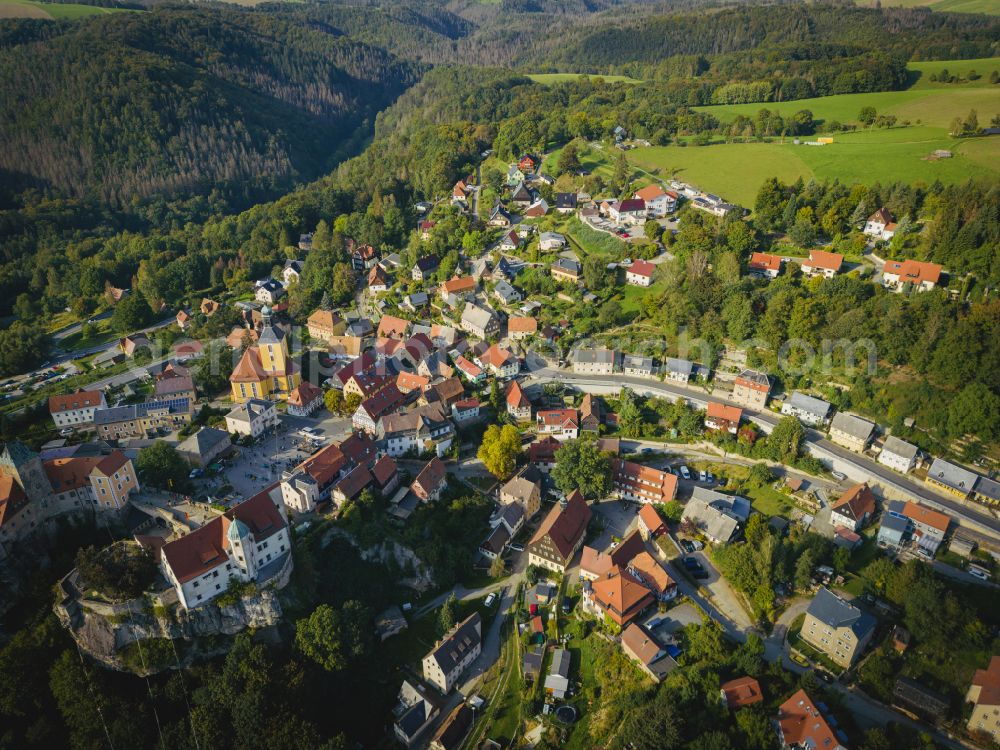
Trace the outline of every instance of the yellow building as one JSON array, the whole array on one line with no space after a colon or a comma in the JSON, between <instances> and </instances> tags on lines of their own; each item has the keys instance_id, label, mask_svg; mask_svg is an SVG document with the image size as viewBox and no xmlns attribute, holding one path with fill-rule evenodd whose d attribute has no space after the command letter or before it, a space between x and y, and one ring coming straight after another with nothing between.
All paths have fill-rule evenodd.
<instances>
[{"instance_id":1,"label":"yellow building","mask_svg":"<svg viewBox=\"0 0 1000 750\"><path fill-rule=\"evenodd\" d=\"M270 399L287 398L288 393L296 388L302 380L298 365L291 361L286 336L282 330L272 325L270 308L264 307L262 311L262 329L256 345L246 350L230 376L233 400L242 403L252 398L261 399Z\"/></svg>"}]
</instances>

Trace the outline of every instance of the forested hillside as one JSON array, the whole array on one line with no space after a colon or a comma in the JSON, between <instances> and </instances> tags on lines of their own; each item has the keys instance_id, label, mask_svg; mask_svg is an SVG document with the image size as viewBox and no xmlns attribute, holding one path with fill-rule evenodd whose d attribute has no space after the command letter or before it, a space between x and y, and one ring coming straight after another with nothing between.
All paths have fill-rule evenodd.
<instances>
[{"instance_id":1,"label":"forested hillside","mask_svg":"<svg viewBox=\"0 0 1000 750\"><path fill-rule=\"evenodd\" d=\"M94 198L120 208L153 196L173 196L214 191L246 200L268 196L267 191L320 175L351 150L351 140L366 133L375 114L415 80L416 70L385 51L267 14L222 9L202 10L171 8L145 13L119 14L59 27L61 32L38 42L12 43L0 52L0 169L7 170L7 185L31 186L61 195Z\"/></svg>"}]
</instances>

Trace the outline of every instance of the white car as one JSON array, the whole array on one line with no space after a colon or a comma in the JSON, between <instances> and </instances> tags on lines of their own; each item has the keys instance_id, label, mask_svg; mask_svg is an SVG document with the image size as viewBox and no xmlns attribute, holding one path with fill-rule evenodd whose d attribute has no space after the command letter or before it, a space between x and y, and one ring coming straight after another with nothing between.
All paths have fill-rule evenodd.
<instances>
[{"instance_id":1,"label":"white car","mask_svg":"<svg viewBox=\"0 0 1000 750\"><path fill-rule=\"evenodd\" d=\"M485 598L484 604L487 608L491 607L496 598L496 593L491 593Z\"/></svg>"},{"instance_id":2,"label":"white car","mask_svg":"<svg viewBox=\"0 0 1000 750\"><path fill-rule=\"evenodd\" d=\"M699 481L704 483L708 481L708 476L706 471L703 470L699 472Z\"/></svg>"},{"instance_id":3,"label":"white car","mask_svg":"<svg viewBox=\"0 0 1000 750\"><path fill-rule=\"evenodd\" d=\"M683 479L687 480L691 480L691 475L689 470L686 465L682 465L678 468Z\"/></svg>"},{"instance_id":4,"label":"white car","mask_svg":"<svg viewBox=\"0 0 1000 750\"><path fill-rule=\"evenodd\" d=\"M986 581L990 581L990 573L985 569L976 565L970 565L967 572L971 575L981 580Z\"/></svg>"},{"instance_id":5,"label":"white car","mask_svg":"<svg viewBox=\"0 0 1000 750\"><path fill-rule=\"evenodd\" d=\"M317 429L312 427L303 427L299 432L299 434L305 437L310 438L314 438L319 436L321 432Z\"/></svg>"}]
</instances>

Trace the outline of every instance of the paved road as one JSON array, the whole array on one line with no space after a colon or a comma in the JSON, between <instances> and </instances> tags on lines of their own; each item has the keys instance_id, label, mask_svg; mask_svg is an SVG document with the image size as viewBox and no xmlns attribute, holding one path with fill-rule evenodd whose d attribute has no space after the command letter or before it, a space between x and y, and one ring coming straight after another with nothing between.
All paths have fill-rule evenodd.
<instances>
[{"instance_id":1,"label":"paved road","mask_svg":"<svg viewBox=\"0 0 1000 750\"><path fill-rule=\"evenodd\" d=\"M930 506L948 513L962 525L963 521L978 528L978 534L995 542L1000 539L1000 520L988 512L936 493L924 485L915 482L864 456L854 453L834 444L816 430L806 428L806 446L832 455L845 464L852 466L860 473L875 477ZM527 363L530 377L541 381L554 380L573 385L586 391L592 385L595 390L610 390L625 386L640 392L676 398L681 397L699 406L704 406L710 400L733 403L721 394L709 395L704 390L660 381L617 374L599 379L541 365L529 356ZM769 411L758 412L744 408L743 413L750 419L770 430L782 417Z\"/></svg>"}]
</instances>

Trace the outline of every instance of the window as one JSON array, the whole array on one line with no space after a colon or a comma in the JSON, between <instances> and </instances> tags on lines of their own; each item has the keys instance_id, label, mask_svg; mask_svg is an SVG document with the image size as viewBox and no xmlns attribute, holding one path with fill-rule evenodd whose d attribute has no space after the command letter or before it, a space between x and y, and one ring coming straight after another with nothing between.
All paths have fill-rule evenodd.
<instances>
[{"instance_id":1,"label":"window","mask_svg":"<svg viewBox=\"0 0 1000 750\"><path fill-rule=\"evenodd\" d=\"M221 584L217 584L216 583L215 588L217 591L221 589Z\"/></svg>"},{"instance_id":2,"label":"window","mask_svg":"<svg viewBox=\"0 0 1000 750\"><path fill-rule=\"evenodd\" d=\"M194 588L198 588L200 584L199 583L198 581L195 581L193 585Z\"/></svg>"}]
</instances>

